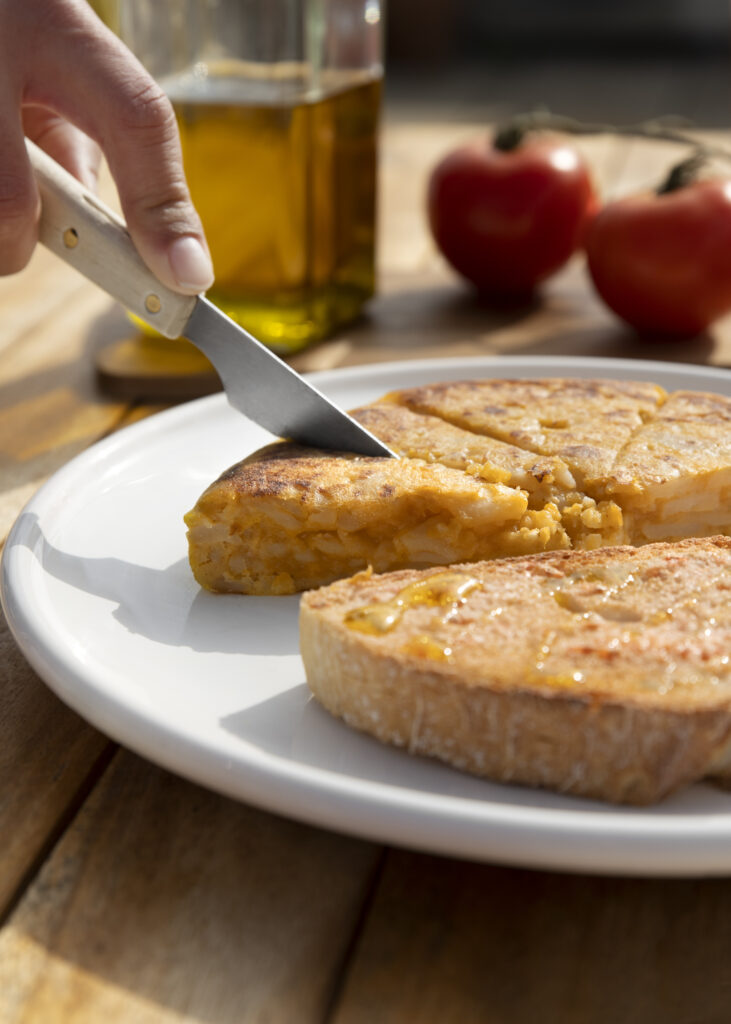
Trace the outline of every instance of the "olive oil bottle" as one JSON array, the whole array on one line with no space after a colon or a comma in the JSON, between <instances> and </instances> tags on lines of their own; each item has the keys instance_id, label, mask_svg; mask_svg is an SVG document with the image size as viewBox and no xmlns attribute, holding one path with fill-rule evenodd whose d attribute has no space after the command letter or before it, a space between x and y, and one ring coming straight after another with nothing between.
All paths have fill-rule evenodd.
<instances>
[{"instance_id":1,"label":"olive oil bottle","mask_svg":"<svg viewBox=\"0 0 731 1024\"><path fill-rule=\"evenodd\" d=\"M219 73L214 65L205 65L203 80L189 73L163 81L175 109L180 130L186 176L210 244L216 278L209 296L226 312L266 344L283 353L292 353L356 317L374 290L375 222L377 133L381 90L380 77L361 72L338 73L315 90L296 91L276 79L248 80L244 103L238 75Z\"/></svg>"}]
</instances>

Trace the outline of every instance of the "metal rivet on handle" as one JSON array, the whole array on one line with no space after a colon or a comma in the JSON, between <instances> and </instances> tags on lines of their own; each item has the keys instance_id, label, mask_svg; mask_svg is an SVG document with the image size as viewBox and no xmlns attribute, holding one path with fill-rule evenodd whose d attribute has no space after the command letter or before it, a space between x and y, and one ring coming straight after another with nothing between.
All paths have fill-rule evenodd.
<instances>
[{"instance_id":1,"label":"metal rivet on handle","mask_svg":"<svg viewBox=\"0 0 731 1024\"><path fill-rule=\"evenodd\" d=\"M78 232L73 228L67 228L63 234L63 242L65 247L69 249L75 248L78 243Z\"/></svg>"},{"instance_id":2,"label":"metal rivet on handle","mask_svg":"<svg viewBox=\"0 0 731 1024\"><path fill-rule=\"evenodd\" d=\"M145 299L145 307L148 312L154 314L160 312L162 305L160 298L155 293L149 293Z\"/></svg>"}]
</instances>

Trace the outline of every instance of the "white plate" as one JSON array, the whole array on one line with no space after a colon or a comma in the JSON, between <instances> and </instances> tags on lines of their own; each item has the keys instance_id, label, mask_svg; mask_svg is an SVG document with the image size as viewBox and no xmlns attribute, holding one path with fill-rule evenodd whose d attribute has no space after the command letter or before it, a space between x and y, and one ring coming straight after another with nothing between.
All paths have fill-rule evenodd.
<instances>
[{"instance_id":1,"label":"white plate","mask_svg":"<svg viewBox=\"0 0 731 1024\"><path fill-rule=\"evenodd\" d=\"M557 869L652 874L731 874L731 795L705 785L692 787L651 809L622 809L534 790L489 783L379 744L333 719L309 697L298 652L297 599L214 596L199 590L188 568L183 514L219 472L271 438L232 410L218 394L166 412L124 430L94 446L58 472L30 502L11 531L2 562L2 600L12 631L30 663L64 701L110 736L157 763L226 794L302 820L373 839L469 858ZM634 361L526 357L395 363L313 375L316 384L343 407L352 407L393 388L477 376L597 376L652 380L671 390L683 387L731 394L731 373L708 368Z\"/></svg>"}]
</instances>

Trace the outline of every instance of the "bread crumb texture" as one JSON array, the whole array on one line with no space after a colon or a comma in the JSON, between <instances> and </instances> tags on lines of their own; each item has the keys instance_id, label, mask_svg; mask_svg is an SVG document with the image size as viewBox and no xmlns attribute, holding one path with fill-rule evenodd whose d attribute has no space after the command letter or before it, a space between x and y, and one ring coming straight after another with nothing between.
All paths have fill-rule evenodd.
<instances>
[{"instance_id":1,"label":"bread crumb texture","mask_svg":"<svg viewBox=\"0 0 731 1024\"><path fill-rule=\"evenodd\" d=\"M424 570L403 570L382 575L363 573L304 595L301 603L300 642L309 686L325 708L352 726L415 754L434 756L460 769L500 781L526 784L616 802L647 804L696 779L731 777L731 539L722 536L588 551L563 551Z\"/></svg>"}]
</instances>

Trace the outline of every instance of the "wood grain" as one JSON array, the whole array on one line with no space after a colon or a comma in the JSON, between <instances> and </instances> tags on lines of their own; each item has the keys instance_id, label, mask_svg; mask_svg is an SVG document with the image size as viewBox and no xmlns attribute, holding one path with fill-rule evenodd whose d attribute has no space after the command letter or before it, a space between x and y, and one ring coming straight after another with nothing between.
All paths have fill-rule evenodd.
<instances>
[{"instance_id":1,"label":"wood grain","mask_svg":"<svg viewBox=\"0 0 731 1024\"><path fill-rule=\"evenodd\" d=\"M105 338L125 327L124 314L103 294L40 247L24 272L0 280L0 509L0 542L25 503L52 472L125 421L128 405L110 401L96 391L90 355ZM0 614L0 859L0 920L4 915L87 791L114 745L61 703L38 678L18 650L4 619Z\"/></svg>"},{"instance_id":2,"label":"wood grain","mask_svg":"<svg viewBox=\"0 0 731 1024\"><path fill-rule=\"evenodd\" d=\"M3 1023L86 1024L129 1022L136 1024L189 1021L283 1024L322 1021L344 953L360 915L380 853L375 846L299 825L237 804L178 779L126 753L120 753L0 935L0 1019Z\"/></svg>"},{"instance_id":3,"label":"wood grain","mask_svg":"<svg viewBox=\"0 0 731 1024\"><path fill-rule=\"evenodd\" d=\"M394 851L389 854L378 891L330 1024L401 1024L406 1021L433 1024L667 1024L723 1024L731 1018L731 965L727 956L731 939L731 883L727 880L684 880L610 879L513 870Z\"/></svg>"},{"instance_id":4,"label":"wood grain","mask_svg":"<svg viewBox=\"0 0 731 1024\"><path fill-rule=\"evenodd\" d=\"M499 1024L723 1024L731 1019L731 883L724 880L666 881L607 879L534 873L392 851L384 864L379 847L288 822L204 791L117 749L68 710L41 684L0 624L0 916L9 914L0 932L0 1023L5 1024L155 1024L184 1021L272 1024L470 1023ZM499 353L638 356L731 366L731 321L690 343L649 347L619 325L592 296L580 258L549 283L536 303L518 310L488 310L445 268L427 233L422 202L428 170L440 153L483 128L467 124L390 124L384 137L379 295L361 322L296 358L300 369L320 369L383 360ZM40 249L25 272L0 282L0 539L39 482L97 439L155 409L101 396L93 374L99 348L129 334L127 320L103 295ZM671 148L594 138L579 141L593 162L604 196L618 195L651 182L672 156Z\"/></svg>"},{"instance_id":5,"label":"wood grain","mask_svg":"<svg viewBox=\"0 0 731 1024\"><path fill-rule=\"evenodd\" d=\"M118 314L109 312L109 300L88 284L36 325L30 320L27 330L19 329L16 340L7 343L2 354L2 375L0 379L0 537L4 537L21 508L48 475L115 428L126 408L124 404L106 399L97 392L89 356L98 340Z\"/></svg>"},{"instance_id":6,"label":"wood grain","mask_svg":"<svg viewBox=\"0 0 731 1024\"><path fill-rule=\"evenodd\" d=\"M0 612L0 838L0 920L5 913L23 882L64 825L79 796L94 779L95 769L108 748L109 742L61 704L32 671L18 649Z\"/></svg>"},{"instance_id":7,"label":"wood grain","mask_svg":"<svg viewBox=\"0 0 731 1024\"><path fill-rule=\"evenodd\" d=\"M3 311L0 332L0 540L4 538L20 510L45 478L118 424L126 409L97 395L86 354L109 321L109 300L40 252L24 274L0 281L0 301ZM60 703L30 669L0 616L0 835L2 839L0 882L0 919L85 792L110 746L108 741Z\"/></svg>"}]
</instances>

